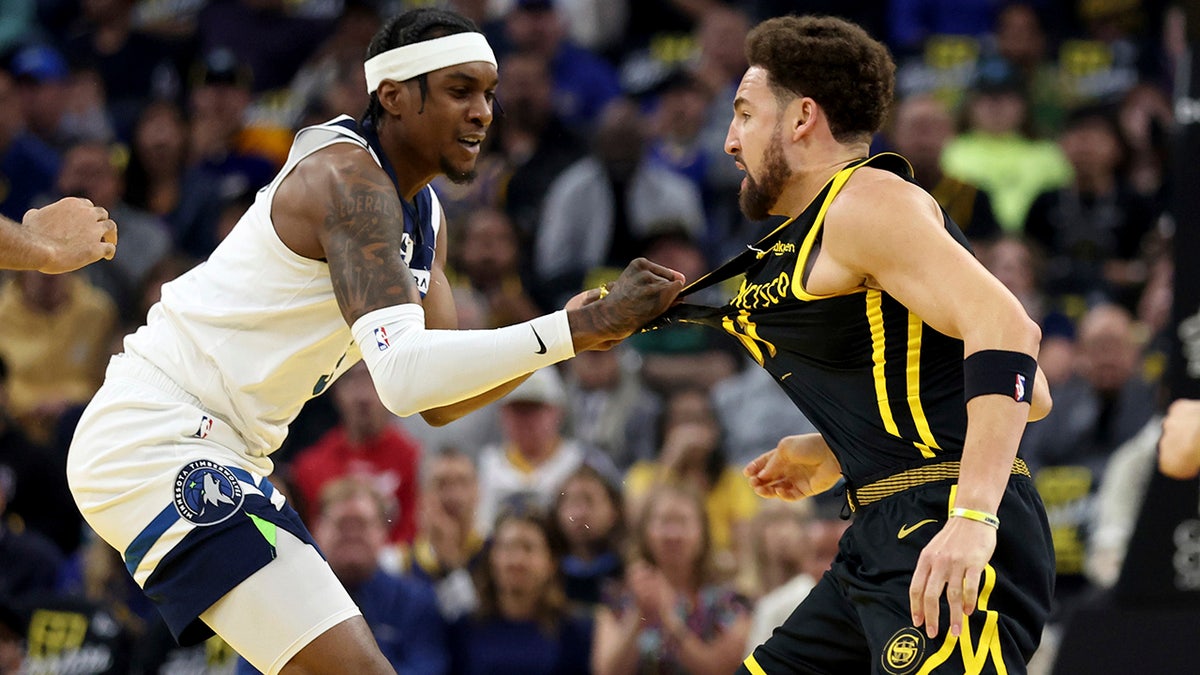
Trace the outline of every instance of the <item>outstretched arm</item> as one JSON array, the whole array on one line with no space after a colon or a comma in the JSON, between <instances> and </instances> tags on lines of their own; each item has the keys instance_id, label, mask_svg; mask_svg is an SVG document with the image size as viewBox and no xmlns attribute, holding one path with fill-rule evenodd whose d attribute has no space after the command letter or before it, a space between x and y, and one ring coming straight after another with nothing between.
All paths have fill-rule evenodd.
<instances>
[{"instance_id":1,"label":"outstretched arm","mask_svg":"<svg viewBox=\"0 0 1200 675\"><path fill-rule=\"evenodd\" d=\"M117 228L105 209L93 205L90 200L72 197L67 197L40 209L32 209L25 214L21 224L0 216L0 269L19 270L35 270L50 274L70 272L101 259L111 259L115 254L117 239Z\"/></svg>"},{"instance_id":2,"label":"outstretched arm","mask_svg":"<svg viewBox=\"0 0 1200 675\"><path fill-rule=\"evenodd\" d=\"M458 329L457 309L451 288L445 273L448 245L448 230L445 217L443 212L437 243L435 260L431 273L430 284L424 299L426 315L426 327L434 329ZM449 405L422 411L421 416L428 423L434 426L442 426L504 397L529 376L522 375L474 397Z\"/></svg>"},{"instance_id":3,"label":"outstretched arm","mask_svg":"<svg viewBox=\"0 0 1200 675\"><path fill-rule=\"evenodd\" d=\"M606 299L569 312L562 311L501 329L470 331L429 329L416 285L400 254L401 206L389 178L360 147L338 143L307 158L282 182L273 205L273 220L282 240L299 254L327 260L337 303L362 352L383 403L400 416L455 403L483 393L526 373L573 356L578 351L605 347L629 335L644 322L666 310L684 284L680 274L644 260L630 264Z\"/></svg>"}]
</instances>

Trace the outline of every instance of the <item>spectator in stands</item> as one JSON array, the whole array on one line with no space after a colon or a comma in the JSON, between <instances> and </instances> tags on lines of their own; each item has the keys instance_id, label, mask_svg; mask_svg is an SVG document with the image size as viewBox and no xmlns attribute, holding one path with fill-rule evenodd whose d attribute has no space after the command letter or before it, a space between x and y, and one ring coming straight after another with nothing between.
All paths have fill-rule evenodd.
<instances>
[{"instance_id":1,"label":"spectator in stands","mask_svg":"<svg viewBox=\"0 0 1200 675\"><path fill-rule=\"evenodd\" d=\"M1048 141L1035 140L1030 135L1030 121L1027 97L1020 81L1010 69L1000 66L983 72L964 104L967 130L947 144L942 157L942 167L947 175L987 190L996 217L1002 229L1010 233L1020 233L1030 205L1039 193L1065 185L1071 177L1071 166L1057 145Z\"/></svg>"},{"instance_id":2,"label":"spectator in stands","mask_svg":"<svg viewBox=\"0 0 1200 675\"><path fill-rule=\"evenodd\" d=\"M623 591L597 610L595 646L591 664L595 675L630 675L643 672L706 674L733 672L742 659L750 624L750 604L729 587L710 582L710 545L705 510L697 494L679 486L664 486L655 490L639 516L634 538L638 557L627 567Z\"/></svg>"},{"instance_id":3,"label":"spectator in stands","mask_svg":"<svg viewBox=\"0 0 1200 675\"><path fill-rule=\"evenodd\" d=\"M0 466L0 601L19 598L32 593L53 591L59 571L63 563L63 555L53 542L35 530L12 529L7 523L6 510L10 495L16 486L14 478L6 466Z\"/></svg>"},{"instance_id":4,"label":"spectator in stands","mask_svg":"<svg viewBox=\"0 0 1200 675\"><path fill-rule=\"evenodd\" d=\"M757 599L753 611L753 621L746 645L747 654L769 638L774 628L781 625L813 588L821 574L812 575L814 565L809 561L813 556L810 522L812 518L812 504L807 501L789 503L774 501L764 507L755 517L752 523L752 547L754 552Z\"/></svg>"},{"instance_id":5,"label":"spectator in stands","mask_svg":"<svg viewBox=\"0 0 1200 675\"><path fill-rule=\"evenodd\" d=\"M319 515L314 530L314 537L334 572L361 610L384 655L398 672L438 675L448 672L449 657L444 626L433 590L423 580L396 576L381 569L379 562L397 506L388 493L380 492L371 481L362 477L348 476L330 483L322 490Z\"/></svg>"},{"instance_id":6,"label":"spectator in stands","mask_svg":"<svg viewBox=\"0 0 1200 675\"><path fill-rule=\"evenodd\" d=\"M5 598L0 598L0 674L7 675L20 674L26 648L24 639L27 631L27 623Z\"/></svg>"},{"instance_id":7,"label":"spectator in stands","mask_svg":"<svg viewBox=\"0 0 1200 675\"><path fill-rule=\"evenodd\" d=\"M900 55L918 53L928 38L940 34L982 37L993 31L999 4L989 0L894 0L888 4L888 46Z\"/></svg>"},{"instance_id":8,"label":"spectator in stands","mask_svg":"<svg viewBox=\"0 0 1200 675\"><path fill-rule=\"evenodd\" d=\"M1170 143L1170 130L1174 124L1174 109L1169 95L1160 87L1148 82L1140 82L1127 92L1119 104L1118 117L1123 138L1129 152L1128 160L1123 169L1124 178L1133 190L1152 201L1159 208L1163 207L1165 199L1164 191Z\"/></svg>"},{"instance_id":9,"label":"spectator in stands","mask_svg":"<svg viewBox=\"0 0 1200 675\"><path fill-rule=\"evenodd\" d=\"M123 199L125 189L124 172L127 156L112 145L101 141L85 141L72 146L66 150L57 184L59 195L83 197L106 209L114 220L120 223L120 246L110 265L91 265L84 272L96 286L109 294L117 305L123 319L132 320L136 312L136 295L151 269L165 258L171 250L171 239L167 227L157 216L127 204Z\"/></svg>"},{"instance_id":10,"label":"spectator in stands","mask_svg":"<svg viewBox=\"0 0 1200 675\"><path fill-rule=\"evenodd\" d=\"M416 529L420 449L412 439L402 434L393 422L394 417L380 401L365 364L359 363L352 367L332 385L332 395L340 422L311 446L301 451L292 464L292 478L309 509L305 516L306 522L315 522L321 493L329 483L343 476L357 476L369 480L381 492L396 500L400 511L388 526L388 539L394 542L412 542Z\"/></svg>"},{"instance_id":11,"label":"spectator in stands","mask_svg":"<svg viewBox=\"0 0 1200 675\"><path fill-rule=\"evenodd\" d=\"M890 140L896 151L907 159L913 167L916 181L926 188L969 239L979 242L991 240L1001 234L987 193L973 185L947 175L942 171L941 160L943 151L954 135L954 122L949 110L938 98L927 94L916 94L902 100L894 112Z\"/></svg>"},{"instance_id":12,"label":"spectator in stands","mask_svg":"<svg viewBox=\"0 0 1200 675\"><path fill-rule=\"evenodd\" d=\"M744 174L725 153L724 146L737 87L747 67L743 44L752 23L746 13L736 6L713 2L702 14L691 36L697 45L698 53L693 60L691 75L704 87L708 101L704 114L706 119L698 141L707 158L707 167L702 194L709 219L707 239L703 242L705 255L712 261L722 261L742 250L743 243L758 236L745 234L746 228L756 227L746 222L737 202L737 196Z\"/></svg>"},{"instance_id":13,"label":"spectator in stands","mask_svg":"<svg viewBox=\"0 0 1200 675\"><path fill-rule=\"evenodd\" d=\"M587 672L592 648L592 622L590 618L572 614L568 606L559 571L562 543L556 537L548 519L539 509L527 507L502 513L496 520L485 564L479 566L476 577L481 607L473 614L463 618L450 627L454 675L574 675Z\"/></svg>"},{"instance_id":14,"label":"spectator in stands","mask_svg":"<svg viewBox=\"0 0 1200 675\"><path fill-rule=\"evenodd\" d=\"M178 99L182 90L184 65L191 58L182 42L173 44L135 28L133 20L134 0L87 0L81 3L81 21L65 43L65 53L73 63L96 70L108 99L108 110L114 119L119 137L127 138L146 97Z\"/></svg>"},{"instance_id":15,"label":"spectator in stands","mask_svg":"<svg viewBox=\"0 0 1200 675\"><path fill-rule=\"evenodd\" d=\"M531 241L537 229L544 199L551 183L569 166L584 156L588 150L584 140L567 126L554 108L552 83L549 62L536 52L524 51L510 54L502 59L500 67L504 75L496 92L506 112L494 122L492 132L497 150L503 154L512 172L504 193L504 207L524 240Z\"/></svg>"},{"instance_id":16,"label":"spectator in stands","mask_svg":"<svg viewBox=\"0 0 1200 675\"><path fill-rule=\"evenodd\" d=\"M0 490L6 495L7 511L0 507L0 518L7 520L19 530L27 529L51 540L57 545L60 554L72 554L79 544L81 517L75 507L65 480L65 456L54 457L50 448L33 443L10 417L8 402L8 367L0 357L0 484Z\"/></svg>"},{"instance_id":17,"label":"spectator in stands","mask_svg":"<svg viewBox=\"0 0 1200 675\"><path fill-rule=\"evenodd\" d=\"M977 255L986 268L1015 295L1031 318L1037 321L1042 330L1042 339L1037 362L1050 384L1055 386L1069 379L1073 373L1075 348L1074 343L1074 327L1071 321L1046 294L1041 280L1045 262L1024 237L1005 235L977 251Z\"/></svg>"},{"instance_id":18,"label":"spectator in stands","mask_svg":"<svg viewBox=\"0 0 1200 675\"><path fill-rule=\"evenodd\" d=\"M481 560L484 541L476 528L476 514L479 498L479 481L475 465L470 456L451 448L428 457L424 471L419 530L411 550L406 572L435 585L442 614L449 622L477 608L477 599L470 573Z\"/></svg>"},{"instance_id":19,"label":"spectator in stands","mask_svg":"<svg viewBox=\"0 0 1200 675\"><path fill-rule=\"evenodd\" d=\"M1155 386L1139 377L1140 349L1129 312L1116 306L1104 305L1091 309L1078 326L1078 362L1075 376L1055 390L1054 407L1043 421L1028 427L1021 441L1021 455L1026 459L1052 522L1057 566L1056 600L1056 620L1088 589L1084 567L1094 493L1103 484L1104 470L1113 452L1140 431L1155 412Z\"/></svg>"},{"instance_id":20,"label":"spectator in stands","mask_svg":"<svg viewBox=\"0 0 1200 675\"><path fill-rule=\"evenodd\" d=\"M619 346L611 350L584 352L568 362L567 393L568 426L574 437L603 451L621 471L627 470L636 460L652 458L656 450L654 437L645 430L652 428L661 410L661 400L646 387L636 367L637 357L629 348Z\"/></svg>"},{"instance_id":21,"label":"spectator in stands","mask_svg":"<svg viewBox=\"0 0 1200 675\"><path fill-rule=\"evenodd\" d=\"M556 306L579 290L585 277L597 267L621 268L639 254L639 241L654 233L657 226L668 222L686 227L691 235L699 237L705 229L701 198L694 186L674 173L654 166L644 159L645 127L637 107L632 101L620 99L608 106L601 117L594 137L592 154L567 168L550 186L546 197L535 244L534 270L539 281L554 291L550 303Z\"/></svg>"},{"instance_id":22,"label":"spectator in stands","mask_svg":"<svg viewBox=\"0 0 1200 675\"><path fill-rule=\"evenodd\" d=\"M650 136L647 151L650 163L670 170L689 180L702 195L709 187L709 172L711 163L727 161L707 153L701 133L707 120L706 115L710 94L697 77L679 69L657 87L657 98L649 125Z\"/></svg>"},{"instance_id":23,"label":"spectator in stands","mask_svg":"<svg viewBox=\"0 0 1200 675\"><path fill-rule=\"evenodd\" d=\"M1042 18L1036 5L1041 3L1017 1L1004 4L997 12L995 28L995 56L1014 70L1021 80L1029 96L1030 112L1035 133L1042 137L1056 137L1061 128L1067 108L1067 94L1062 85L1060 71L1049 57L1048 40Z\"/></svg>"},{"instance_id":24,"label":"spectator in stands","mask_svg":"<svg viewBox=\"0 0 1200 675\"><path fill-rule=\"evenodd\" d=\"M512 222L504 212L496 209L476 209L468 216L461 229L456 232L457 253L454 267L466 283L456 288L456 302L461 294L475 296L485 312L480 328L495 328L522 322L540 315L541 311L530 296L530 292L522 274L520 238Z\"/></svg>"},{"instance_id":25,"label":"spectator in stands","mask_svg":"<svg viewBox=\"0 0 1200 675\"><path fill-rule=\"evenodd\" d=\"M8 70L0 69L0 181L8 188L0 193L0 215L20 223L26 211L38 205L35 201L52 189L59 171L60 159L58 152L29 131L18 91L17 82Z\"/></svg>"},{"instance_id":26,"label":"spectator in stands","mask_svg":"<svg viewBox=\"0 0 1200 675\"><path fill-rule=\"evenodd\" d=\"M850 525L850 521L842 519L840 509L844 499L828 493L816 498L789 503L777 501L769 501L755 518L753 539L760 596L754 603L751 627L745 648L748 653L768 639L776 627L781 626L831 566L838 553L840 538Z\"/></svg>"},{"instance_id":27,"label":"spectator in stands","mask_svg":"<svg viewBox=\"0 0 1200 675\"><path fill-rule=\"evenodd\" d=\"M550 507L563 481L583 464L590 464L606 475L616 477L616 470L611 461L603 452L580 443L577 439L563 436L564 407L566 403L566 393L561 377L555 368L545 368L531 374L529 378L499 402L503 438L500 443L484 448L480 456L479 471L487 479L481 482L482 491L477 516L477 526L484 532L508 504L531 501L546 510Z\"/></svg>"},{"instance_id":28,"label":"spectator in stands","mask_svg":"<svg viewBox=\"0 0 1200 675\"><path fill-rule=\"evenodd\" d=\"M788 396L765 369L759 367L747 356L743 356L741 371L716 383L711 393L719 424L724 431L724 451L731 464L736 467L742 466L776 445L779 439L789 435L816 432L815 428L797 409Z\"/></svg>"},{"instance_id":29,"label":"spectator in stands","mask_svg":"<svg viewBox=\"0 0 1200 675\"><path fill-rule=\"evenodd\" d=\"M137 608L154 613L153 607L133 581L118 552L96 537L81 552L81 575L78 585L63 592L42 592L29 595L21 601L22 609L29 618L25 667L29 673L87 673L91 675L125 675L129 672L134 644L145 628L145 615L138 615Z\"/></svg>"},{"instance_id":30,"label":"spectator in stands","mask_svg":"<svg viewBox=\"0 0 1200 675\"><path fill-rule=\"evenodd\" d=\"M219 49L206 54L196 69L189 103L190 135L188 143L190 169L184 180L188 185L214 195L218 201L248 191L256 191L272 179L276 167L263 154L246 148L246 114L252 99L252 77L250 68L238 60L230 50ZM205 259L218 242L214 231L185 231L177 234L178 241L187 243L186 253L198 259ZM190 224L196 226L215 226L215 218Z\"/></svg>"},{"instance_id":31,"label":"spectator in stands","mask_svg":"<svg viewBox=\"0 0 1200 675\"><path fill-rule=\"evenodd\" d=\"M1144 503L1147 490L1159 456L1158 448L1163 430L1163 417L1157 414L1148 420L1141 430L1112 453L1104 469L1104 480L1097 491L1093 508L1090 515L1089 534L1084 570L1089 582L1097 588L1105 589L1112 588L1118 580L1139 515ZM1163 458L1170 456L1164 449Z\"/></svg>"},{"instance_id":32,"label":"spectator in stands","mask_svg":"<svg viewBox=\"0 0 1200 675\"><path fill-rule=\"evenodd\" d=\"M116 324L116 310L111 300L78 273L66 275L46 275L36 272L18 272L0 288L0 353L9 368L10 411L35 442L48 443L59 416L69 407L87 402L99 387L109 350L110 336Z\"/></svg>"},{"instance_id":33,"label":"spectator in stands","mask_svg":"<svg viewBox=\"0 0 1200 675\"><path fill-rule=\"evenodd\" d=\"M209 54L216 50L227 50L237 61L246 65L253 79L253 90L256 94L285 87L325 37L332 32L334 22L330 16L305 16L292 8L301 6L279 0L210 0L199 13L196 36L202 53Z\"/></svg>"},{"instance_id":34,"label":"spectator in stands","mask_svg":"<svg viewBox=\"0 0 1200 675\"><path fill-rule=\"evenodd\" d=\"M361 61L372 39L382 24L377 4L360 0L352 0L345 4L330 34L322 40L318 49L293 77L287 91L289 98L287 114L295 120L309 107L332 91L342 89L343 82L349 85L346 94L352 88L353 96L340 105L335 105L313 123L323 122L339 114L349 114L356 116L367 107L369 101Z\"/></svg>"},{"instance_id":35,"label":"spectator in stands","mask_svg":"<svg viewBox=\"0 0 1200 675\"><path fill-rule=\"evenodd\" d=\"M534 52L543 57L549 65L554 89L553 94L555 109L569 127L582 131L588 129L608 103L621 93L619 81L613 68L602 59L573 43L567 34L565 21L556 9L556 0L517 0L506 18L505 34L514 50Z\"/></svg>"},{"instance_id":36,"label":"spectator in stands","mask_svg":"<svg viewBox=\"0 0 1200 675\"><path fill-rule=\"evenodd\" d=\"M16 80L24 117L28 131L46 145L61 151L73 140L67 137L64 126L64 119L69 108L71 72L65 59L57 49L48 45L36 44L23 47L13 56L10 67Z\"/></svg>"},{"instance_id":37,"label":"spectator in stands","mask_svg":"<svg viewBox=\"0 0 1200 675\"><path fill-rule=\"evenodd\" d=\"M729 465L722 449L722 432L710 397L706 390L692 388L678 390L667 398L659 427L661 443L657 460L637 462L627 473L625 481L628 513L640 514L644 506L664 485L683 485L703 497L706 514L708 548L717 572L728 576L747 568L750 560L749 525L761 502L746 482L739 469Z\"/></svg>"},{"instance_id":38,"label":"spectator in stands","mask_svg":"<svg viewBox=\"0 0 1200 675\"><path fill-rule=\"evenodd\" d=\"M1144 267L1139 259L1142 240L1152 228L1157 216L1150 202L1138 195L1123 182L1119 172L1126 154L1115 118L1104 108L1085 108L1072 112L1058 141L1074 170L1074 180L1065 187L1038 195L1031 206L1025 221L1025 235L1042 247L1048 259L1046 287L1051 294L1078 294L1093 304L1106 298L1132 307L1137 288L1144 280Z\"/></svg>"},{"instance_id":39,"label":"spectator in stands","mask_svg":"<svg viewBox=\"0 0 1200 675\"><path fill-rule=\"evenodd\" d=\"M220 204L216 182L206 179L201 172L188 172L190 124L177 104L167 100L155 100L145 105L134 123L129 160L125 177L125 200L132 206L158 216L167 224L175 249L197 255L211 245Z\"/></svg>"},{"instance_id":40,"label":"spectator in stands","mask_svg":"<svg viewBox=\"0 0 1200 675\"><path fill-rule=\"evenodd\" d=\"M591 467L584 464L563 482L552 511L553 524L566 549L561 564L565 592L568 600L590 608L600 603L606 587L622 578L624 570L622 551L624 544L625 520L620 489L615 483Z\"/></svg>"}]
</instances>

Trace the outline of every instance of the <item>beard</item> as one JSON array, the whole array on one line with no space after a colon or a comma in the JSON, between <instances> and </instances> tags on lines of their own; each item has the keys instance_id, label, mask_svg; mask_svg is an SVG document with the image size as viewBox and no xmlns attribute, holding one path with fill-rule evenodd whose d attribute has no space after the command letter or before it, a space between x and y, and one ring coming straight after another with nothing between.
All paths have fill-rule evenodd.
<instances>
[{"instance_id":1,"label":"beard","mask_svg":"<svg viewBox=\"0 0 1200 675\"><path fill-rule=\"evenodd\" d=\"M764 161L761 171L761 180L756 180L747 169L745 186L739 195L739 204L744 215L750 220L757 221L766 219L779 198L792 172L784 159L782 144L776 135L762 157Z\"/></svg>"},{"instance_id":2,"label":"beard","mask_svg":"<svg viewBox=\"0 0 1200 675\"><path fill-rule=\"evenodd\" d=\"M470 169L464 170L457 169L444 156L441 160L441 171L451 183L458 185L463 185L471 183L477 177L477 170L474 165Z\"/></svg>"}]
</instances>

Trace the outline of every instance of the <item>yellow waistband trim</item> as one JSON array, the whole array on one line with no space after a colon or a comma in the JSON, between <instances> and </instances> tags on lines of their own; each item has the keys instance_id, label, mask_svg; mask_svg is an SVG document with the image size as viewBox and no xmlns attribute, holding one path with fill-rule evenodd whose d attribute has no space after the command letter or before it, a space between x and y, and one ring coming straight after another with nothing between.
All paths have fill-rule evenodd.
<instances>
[{"instance_id":1,"label":"yellow waistband trim","mask_svg":"<svg viewBox=\"0 0 1200 675\"><path fill-rule=\"evenodd\" d=\"M958 478L961 462L954 460L919 467L901 472L871 483L861 488L847 490L847 499L852 510L864 507L900 492L934 482L946 480L954 480ZM1013 463L1012 474L1032 477L1024 459L1017 458Z\"/></svg>"}]
</instances>

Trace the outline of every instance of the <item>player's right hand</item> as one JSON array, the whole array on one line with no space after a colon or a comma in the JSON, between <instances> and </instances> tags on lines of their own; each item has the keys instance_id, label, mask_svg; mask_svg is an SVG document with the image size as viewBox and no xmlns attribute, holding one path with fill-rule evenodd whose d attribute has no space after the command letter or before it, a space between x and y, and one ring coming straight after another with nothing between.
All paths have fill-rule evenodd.
<instances>
[{"instance_id":1,"label":"player's right hand","mask_svg":"<svg viewBox=\"0 0 1200 675\"><path fill-rule=\"evenodd\" d=\"M832 488L841 477L841 466L819 433L787 436L780 440L776 447L753 460L744 468L743 472L755 493L764 498L776 498L791 501L820 494Z\"/></svg>"},{"instance_id":2,"label":"player's right hand","mask_svg":"<svg viewBox=\"0 0 1200 675\"><path fill-rule=\"evenodd\" d=\"M626 267L616 281L611 283L607 294L595 304L605 309L609 327L615 339L624 339L652 319L660 315L672 305L686 282L683 274L650 261L644 258L637 258Z\"/></svg>"},{"instance_id":3,"label":"player's right hand","mask_svg":"<svg viewBox=\"0 0 1200 675\"><path fill-rule=\"evenodd\" d=\"M117 227L105 209L94 205L90 200L73 197L67 197L40 209L32 209L25 214L22 223L35 245L45 249L47 257L37 271L49 274L65 273L78 269L102 258L111 260L115 254L117 242Z\"/></svg>"}]
</instances>

